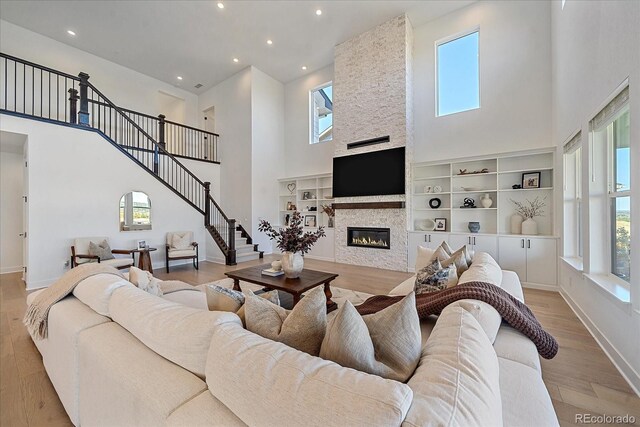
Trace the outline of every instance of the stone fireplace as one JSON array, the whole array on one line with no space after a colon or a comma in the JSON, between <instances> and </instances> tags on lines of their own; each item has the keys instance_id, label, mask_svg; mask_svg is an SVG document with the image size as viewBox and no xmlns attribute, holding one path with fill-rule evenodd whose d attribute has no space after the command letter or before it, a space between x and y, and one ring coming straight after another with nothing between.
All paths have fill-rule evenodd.
<instances>
[{"instance_id":1,"label":"stone fireplace","mask_svg":"<svg viewBox=\"0 0 640 427\"><path fill-rule=\"evenodd\" d=\"M408 246L407 228L409 224L410 200L406 195L410 190L410 166L413 156L412 128L413 124L412 105L412 29L408 17L401 15L335 47L333 92L334 110L333 134L334 158L400 147L405 147L405 194L391 195L348 197L336 197L334 206L342 204L342 208L335 210L335 257L338 262L396 270L406 271ZM365 244L354 244L352 231L363 229L386 230L388 248ZM376 241L380 238L375 235L366 237ZM380 207L386 204L393 207Z\"/></svg>"},{"instance_id":2,"label":"stone fireplace","mask_svg":"<svg viewBox=\"0 0 640 427\"><path fill-rule=\"evenodd\" d=\"M382 249L390 249L390 228L358 227L347 227L347 245L349 246Z\"/></svg>"}]
</instances>

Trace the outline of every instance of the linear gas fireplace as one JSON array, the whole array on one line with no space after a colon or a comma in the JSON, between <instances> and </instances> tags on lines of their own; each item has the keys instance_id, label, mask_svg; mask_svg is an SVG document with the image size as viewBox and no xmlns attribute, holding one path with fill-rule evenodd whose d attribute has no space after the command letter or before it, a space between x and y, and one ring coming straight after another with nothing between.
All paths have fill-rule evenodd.
<instances>
[{"instance_id":1,"label":"linear gas fireplace","mask_svg":"<svg viewBox=\"0 0 640 427\"><path fill-rule=\"evenodd\" d=\"M382 249L390 249L390 228L384 228L354 227L347 227L347 245L349 246L364 247Z\"/></svg>"}]
</instances>

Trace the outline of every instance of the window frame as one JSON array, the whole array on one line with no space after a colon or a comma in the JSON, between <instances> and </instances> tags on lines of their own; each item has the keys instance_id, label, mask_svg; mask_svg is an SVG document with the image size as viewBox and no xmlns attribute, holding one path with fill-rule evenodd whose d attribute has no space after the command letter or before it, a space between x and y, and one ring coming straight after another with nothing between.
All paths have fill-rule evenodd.
<instances>
[{"instance_id":1,"label":"window frame","mask_svg":"<svg viewBox=\"0 0 640 427\"><path fill-rule=\"evenodd\" d=\"M565 240L564 256L576 259L582 262L584 257L584 238L583 215L584 205L583 201L582 186L583 173L582 166L582 154L583 146L579 131L570 141L576 137L581 139L566 152L563 153L563 165L564 171L563 175L564 181L563 185L564 221L564 227L567 227L567 218L571 221L570 225L573 235L570 244L571 246L568 252ZM570 218L566 216L567 205L571 205L573 212ZM573 176L569 177L567 173L570 162L573 169ZM569 189L568 185L572 185L570 198L565 197Z\"/></svg>"},{"instance_id":2,"label":"window frame","mask_svg":"<svg viewBox=\"0 0 640 427\"><path fill-rule=\"evenodd\" d=\"M631 200L631 188L621 191L617 191L617 174L615 158L615 122L631 109L628 100L620 109L602 129L606 131L606 135L607 169L606 173L607 179L607 228L609 231L609 237L607 240L607 248L609 256L608 263L609 267L607 273L610 278L621 282L628 288L631 282L630 275L628 281L613 273L615 261L616 260L614 242L616 235L616 223L615 219L617 211L616 202L618 198L627 197ZM629 178L631 178L631 167L629 170ZM630 146L632 141L629 141Z\"/></svg>"},{"instance_id":3,"label":"window frame","mask_svg":"<svg viewBox=\"0 0 640 427\"><path fill-rule=\"evenodd\" d=\"M440 39L434 42L434 59L435 89L435 118L444 117L480 109L482 105L481 65L480 25L477 26ZM444 114L440 114L439 109L439 101L440 97L439 84L439 75L438 70L439 62L438 47L448 43L468 36L475 33L478 33L478 53L477 57L478 65L478 106L474 108Z\"/></svg>"},{"instance_id":4,"label":"window frame","mask_svg":"<svg viewBox=\"0 0 640 427\"><path fill-rule=\"evenodd\" d=\"M309 90L309 116L308 120L309 130L309 145L313 145L325 143L333 141L333 137L330 139L323 141L315 141L314 127L315 113L314 107L315 107L314 97L314 93L329 86L333 87L333 80L317 86ZM332 127L333 125L333 110L332 112Z\"/></svg>"}]
</instances>

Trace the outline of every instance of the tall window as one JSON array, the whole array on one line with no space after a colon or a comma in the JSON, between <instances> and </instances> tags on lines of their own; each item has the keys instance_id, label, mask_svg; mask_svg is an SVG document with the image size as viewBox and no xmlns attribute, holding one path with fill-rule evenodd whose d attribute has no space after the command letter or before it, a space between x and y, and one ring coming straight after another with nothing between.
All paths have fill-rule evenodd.
<instances>
[{"instance_id":1,"label":"tall window","mask_svg":"<svg viewBox=\"0 0 640 427\"><path fill-rule=\"evenodd\" d=\"M441 116L479 108L480 104L479 69L479 30L442 42L436 43L437 61L437 116Z\"/></svg>"},{"instance_id":2,"label":"tall window","mask_svg":"<svg viewBox=\"0 0 640 427\"><path fill-rule=\"evenodd\" d=\"M590 199L595 203L593 213L590 209L590 218L594 217L596 222L590 223L590 236L597 232L596 226L607 227L607 232L601 236L607 239L600 256L596 256L595 263L596 270L608 273L629 283L631 270L631 189L630 184L631 168L629 88L625 87L590 123L592 144L590 157L591 169ZM590 248L597 253L600 252L597 243Z\"/></svg>"},{"instance_id":3,"label":"tall window","mask_svg":"<svg viewBox=\"0 0 640 427\"><path fill-rule=\"evenodd\" d=\"M315 89L311 91L311 106L310 143L313 144L332 140L332 129L333 131L332 120L333 105L332 98L332 84L329 83L321 87Z\"/></svg>"},{"instance_id":4,"label":"tall window","mask_svg":"<svg viewBox=\"0 0 640 427\"><path fill-rule=\"evenodd\" d=\"M565 256L580 259L583 257L583 246L582 213L583 208L582 199L582 159L581 134L579 133L567 143L564 148L564 214Z\"/></svg>"},{"instance_id":5,"label":"tall window","mask_svg":"<svg viewBox=\"0 0 640 427\"><path fill-rule=\"evenodd\" d=\"M610 158L609 192L611 211L610 216L611 238L611 273L630 283L630 255L631 249L630 226L630 204L631 200L630 183L630 119L628 107L609 126L608 132L610 136L608 149Z\"/></svg>"}]
</instances>

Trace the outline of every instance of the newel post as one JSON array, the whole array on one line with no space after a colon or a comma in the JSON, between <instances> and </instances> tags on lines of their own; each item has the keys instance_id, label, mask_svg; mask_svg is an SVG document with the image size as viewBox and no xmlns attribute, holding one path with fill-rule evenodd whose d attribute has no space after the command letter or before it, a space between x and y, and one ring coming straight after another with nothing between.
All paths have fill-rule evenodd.
<instances>
[{"instance_id":1,"label":"newel post","mask_svg":"<svg viewBox=\"0 0 640 427\"><path fill-rule=\"evenodd\" d=\"M69 96L70 114L69 121L72 125L77 123L77 102L79 98L78 94L78 90L72 88L68 90Z\"/></svg>"},{"instance_id":2,"label":"newel post","mask_svg":"<svg viewBox=\"0 0 640 427\"><path fill-rule=\"evenodd\" d=\"M166 116L162 114L158 115L159 120L158 137L158 142L163 149L166 150L165 129L165 122Z\"/></svg>"},{"instance_id":3,"label":"newel post","mask_svg":"<svg viewBox=\"0 0 640 427\"><path fill-rule=\"evenodd\" d=\"M210 205L209 201L210 195L210 182L204 182L205 202L205 226L209 226L210 224Z\"/></svg>"},{"instance_id":4,"label":"newel post","mask_svg":"<svg viewBox=\"0 0 640 427\"><path fill-rule=\"evenodd\" d=\"M83 72L79 73L80 82L79 84L80 90L80 108L78 112L78 124L89 126L89 118L88 95L88 81L90 76L86 73Z\"/></svg>"},{"instance_id":5,"label":"newel post","mask_svg":"<svg viewBox=\"0 0 640 427\"><path fill-rule=\"evenodd\" d=\"M229 219L228 223L229 227L228 234L228 241L229 253L227 256L227 260L230 265L235 265L236 263L235 237L236 227L236 219Z\"/></svg>"}]
</instances>

